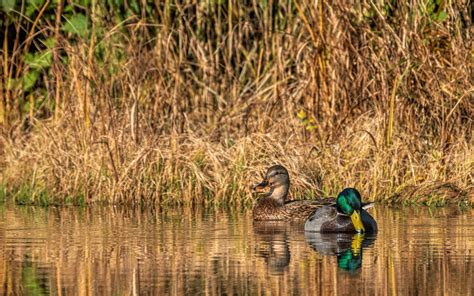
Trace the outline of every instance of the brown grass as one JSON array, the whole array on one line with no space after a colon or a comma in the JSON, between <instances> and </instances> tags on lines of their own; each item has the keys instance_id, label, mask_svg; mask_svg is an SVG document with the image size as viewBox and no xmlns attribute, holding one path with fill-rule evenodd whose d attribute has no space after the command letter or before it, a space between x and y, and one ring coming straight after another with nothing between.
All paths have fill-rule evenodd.
<instances>
[{"instance_id":1,"label":"brown grass","mask_svg":"<svg viewBox=\"0 0 474 296\"><path fill-rule=\"evenodd\" d=\"M255 182L264 168L276 162L289 168L293 183L292 196L333 195L346 186L356 186L368 200L421 200L430 203L461 201L473 202L474 137L472 131L474 108L472 21L464 6L454 1L441 7L450 17L438 22L426 10L426 1L414 1L410 6L396 0L391 6L374 5L372 1L360 1L359 5L319 3L317 8L309 1L275 3L272 11L257 2L228 1L226 5L176 1L172 6L174 17L170 21L165 8L156 20L133 18L121 26L109 27L99 13L93 20L108 29L102 39L74 40L61 36L58 45L68 59L68 64L56 62L49 73L44 73L45 102L27 115L10 108L0 141L2 149L1 177L6 195L19 199L22 191L29 201L38 201L44 196L54 202L175 203L243 204L252 202L249 184ZM19 89L2 89L2 102L13 104L43 98L39 89L25 94ZM432 184L445 184L454 190L439 196L426 189ZM405 188L425 188L418 193L403 195ZM47 23L40 23L38 30L47 28ZM100 45L101 57L93 55Z\"/></svg>"}]
</instances>

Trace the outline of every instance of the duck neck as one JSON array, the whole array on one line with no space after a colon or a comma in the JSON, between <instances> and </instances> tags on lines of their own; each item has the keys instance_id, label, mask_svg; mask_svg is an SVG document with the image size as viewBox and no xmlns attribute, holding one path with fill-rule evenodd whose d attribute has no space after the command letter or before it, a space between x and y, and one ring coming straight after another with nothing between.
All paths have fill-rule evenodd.
<instances>
[{"instance_id":1,"label":"duck neck","mask_svg":"<svg viewBox=\"0 0 474 296\"><path fill-rule=\"evenodd\" d=\"M289 189L289 186L288 186L280 185L282 186L275 187L270 190L268 197L274 200L280 204L284 204L288 199L287 197Z\"/></svg>"}]
</instances>

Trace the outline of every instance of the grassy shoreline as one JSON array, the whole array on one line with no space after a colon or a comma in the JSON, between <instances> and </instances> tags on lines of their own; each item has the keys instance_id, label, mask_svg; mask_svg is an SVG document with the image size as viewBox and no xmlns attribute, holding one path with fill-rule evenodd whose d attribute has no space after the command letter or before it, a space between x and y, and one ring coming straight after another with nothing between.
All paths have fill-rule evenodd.
<instances>
[{"instance_id":1,"label":"grassy shoreline","mask_svg":"<svg viewBox=\"0 0 474 296\"><path fill-rule=\"evenodd\" d=\"M269 165L280 163L290 170L293 198L332 196L345 187L356 186L367 200L437 204L449 203L474 204L474 113L472 8L453 2L424 1L377 3L362 0L355 5L308 1L276 1L269 4L265 1L171 1L144 2L132 7L107 4L64 5L46 1L42 7L17 6L0 12L7 17L0 24L2 35L0 90L0 180L7 198L23 203L56 203L91 204L101 202L120 204L166 204L249 205L254 199L249 188Z\"/></svg>"},{"instance_id":2,"label":"grassy shoreline","mask_svg":"<svg viewBox=\"0 0 474 296\"><path fill-rule=\"evenodd\" d=\"M323 147L308 145L303 133L297 132L301 127L296 119L293 123L294 134L290 136L255 134L229 142L214 142L191 134L170 136L161 136L151 140L144 136L140 145L126 141L119 147L84 139L84 135L67 134L61 129L54 130L42 125L28 137L28 144L17 150L8 144L6 151L9 165L2 173L2 182L8 198L21 203L59 204L63 203L82 204L96 203L139 204L196 204L215 205L226 204L238 206L250 205L256 197L249 187L261 178L262 174L269 165L277 163L283 164L289 169L292 183L291 194L294 199L334 196L346 186L359 188L365 200L401 203L420 203L438 205L453 203L458 204L474 204L473 188L468 186L472 173L472 146L460 143L442 157L435 157L442 153L435 149L425 153L412 153L403 140L395 140L390 148L378 148L375 141L384 139L383 127L369 120L346 131L337 142ZM56 133L59 141L48 141L51 137L56 138ZM112 139L103 135L103 139Z\"/></svg>"}]
</instances>

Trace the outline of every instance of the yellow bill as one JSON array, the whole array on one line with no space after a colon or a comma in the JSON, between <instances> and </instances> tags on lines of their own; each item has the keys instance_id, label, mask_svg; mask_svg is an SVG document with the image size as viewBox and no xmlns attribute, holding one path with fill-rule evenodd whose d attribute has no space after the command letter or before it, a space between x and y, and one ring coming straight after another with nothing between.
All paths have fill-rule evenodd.
<instances>
[{"instance_id":1,"label":"yellow bill","mask_svg":"<svg viewBox=\"0 0 474 296\"><path fill-rule=\"evenodd\" d=\"M361 219L359 211L354 211L352 215L351 214L351 219L356 231L360 233L365 232L365 229Z\"/></svg>"},{"instance_id":2,"label":"yellow bill","mask_svg":"<svg viewBox=\"0 0 474 296\"><path fill-rule=\"evenodd\" d=\"M361 251L362 247L362 243L364 238L364 234L358 233L353 236L351 244L352 253L355 255L359 255Z\"/></svg>"}]
</instances>

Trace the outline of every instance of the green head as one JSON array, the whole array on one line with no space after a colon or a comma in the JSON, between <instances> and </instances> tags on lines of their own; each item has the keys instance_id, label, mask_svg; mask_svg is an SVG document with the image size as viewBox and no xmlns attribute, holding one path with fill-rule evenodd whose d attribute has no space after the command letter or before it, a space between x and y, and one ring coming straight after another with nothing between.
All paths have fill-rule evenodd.
<instances>
[{"instance_id":1,"label":"green head","mask_svg":"<svg viewBox=\"0 0 474 296\"><path fill-rule=\"evenodd\" d=\"M347 215L351 216L352 221L357 232L364 232L365 229L360 216L360 211L362 208L361 198L360 194L356 189L352 188L346 188L337 196L336 204L338 211Z\"/></svg>"}]
</instances>

